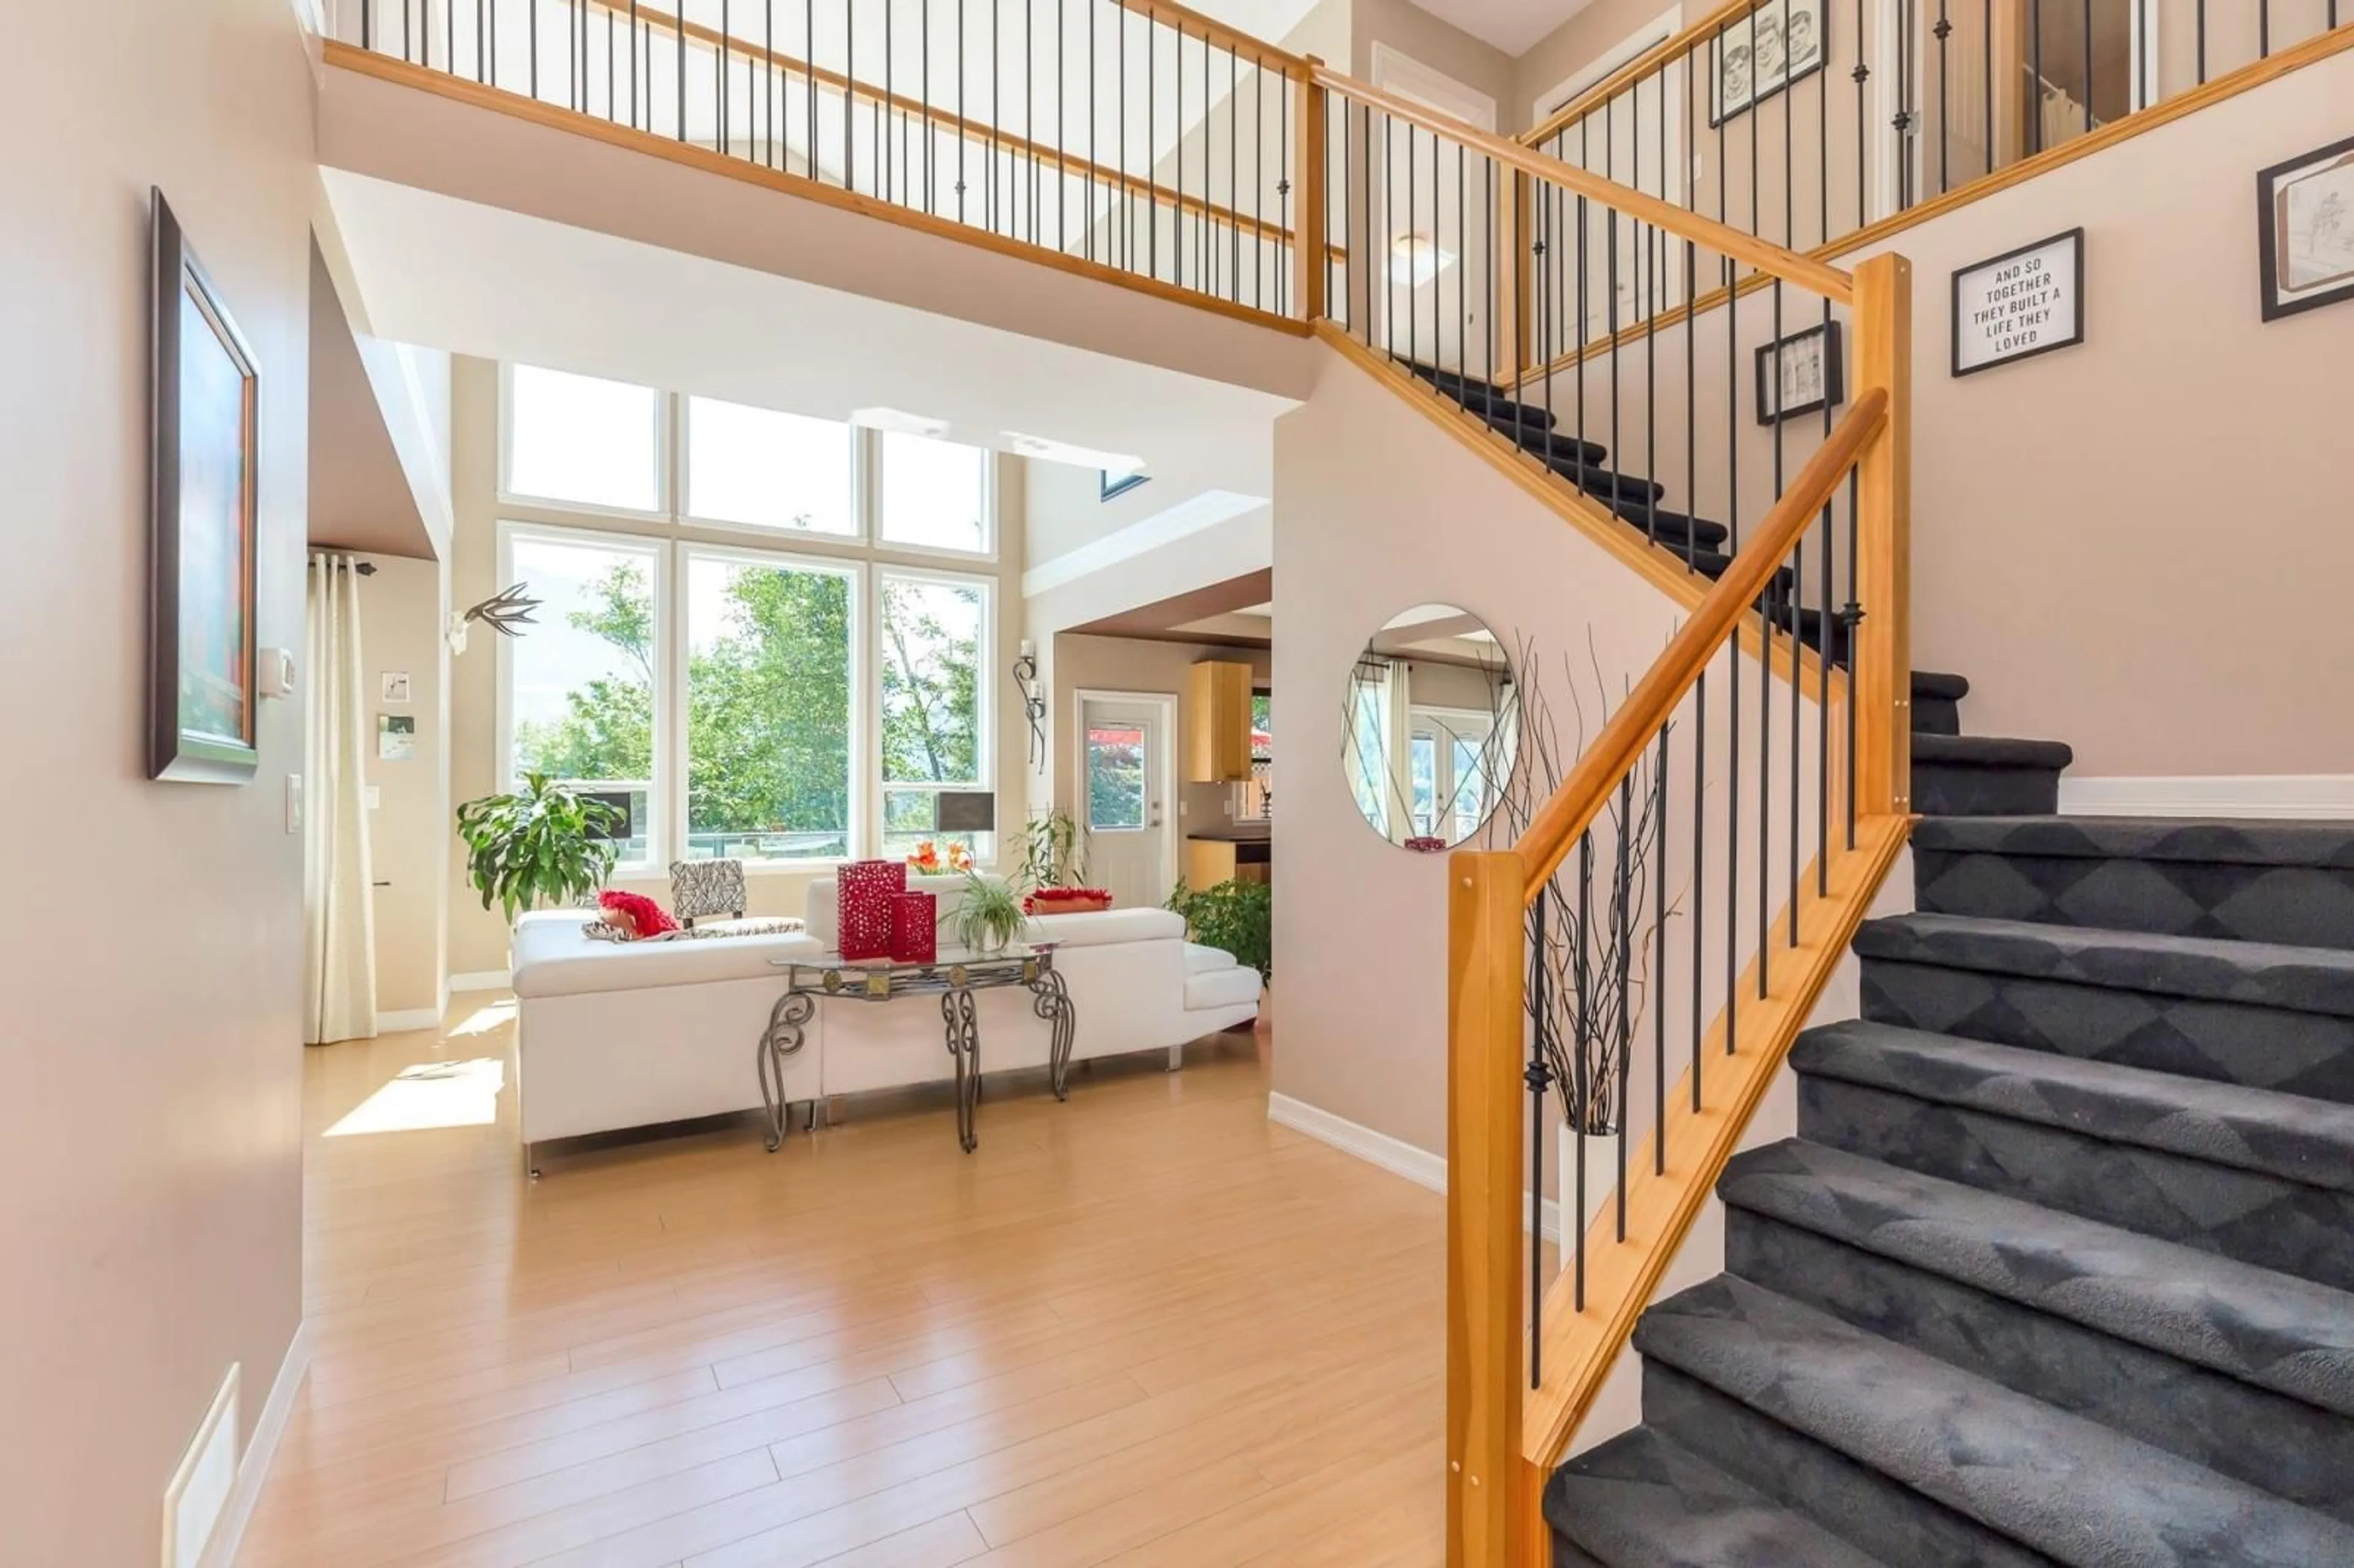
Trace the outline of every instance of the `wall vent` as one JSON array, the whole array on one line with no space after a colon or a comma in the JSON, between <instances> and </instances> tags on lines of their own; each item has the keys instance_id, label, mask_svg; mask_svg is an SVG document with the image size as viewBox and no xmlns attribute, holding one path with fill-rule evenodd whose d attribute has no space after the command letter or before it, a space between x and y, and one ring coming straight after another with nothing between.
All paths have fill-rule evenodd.
<instances>
[{"instance_id":1,"label":"wall vent","mask_svg":"<svg viewBox=\"0 0 2354 1568\"><path fill-rule=\"evenodd\" d=\"M164 1495L161 1568L198 1568L231 1494L237 1476L240 1366L233 1363Z\"/></svg>"}]
</instances>

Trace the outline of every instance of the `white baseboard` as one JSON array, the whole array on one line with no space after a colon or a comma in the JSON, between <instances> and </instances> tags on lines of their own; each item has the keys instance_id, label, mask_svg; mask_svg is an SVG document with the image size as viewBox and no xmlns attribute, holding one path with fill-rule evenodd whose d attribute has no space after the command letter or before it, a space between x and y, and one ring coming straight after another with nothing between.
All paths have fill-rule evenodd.
<instances>
[{"instance_id":1,"label":"white baseboard","mask_svg":"<svg viewBox=\"0 0 2354 1568\"><path fill-rule=\"evenodd\" d=\"M2081 778L2062 775L2059 787L2059 811L2072 815L2167 816L2285 819L2354 819L2354 774L2292 775Z\"/></svg>"},{"instance_id":2,"label":"white baseboard","mask_svg":"<svg viewBox=\"0 0 2354 1568\"><path fill-rule=\"evenodd\" d=\"M420 1008L377 1012L375 1019L376 1030L378 1034L426 1029L438 1027L443 1015L443 1009Z\"/></svg>"},{"instance_id":3,"label":"white baseboard","mask_svg":"<svg viewBox=\"0 0 2354 1568\"><path fill-rule=\"evenodd\" d=\"M1351 1121L1291 1097L1271 1092L1267 1099L1269 1119L1437 1192L1447 1191L1447 1163L1444 1157ZM1559 1209L1553 1200L1542 1202L1541 1221L1545 1240L1560 1241Z\"/></svg>"},{"instance_id":4,"label":"white baseboard","mask_svg":"<svg viewBox=\"0 0 2354 1568\"><path fill-rule=\"evenodd\" d=\"M449 990L453 993L507 989L511 981L511 971L503 969L494 971L473 971L452 973L449 980Z\"/></svg>"},{"instance_id":5,"label":"white baseboard","mask_svg":"<svg viewBox=\"0 0 2354 1568\"><path fill-rule=\"evenodd\" d=\"M312 1361L311 1324L307 1318L297 1326L265 1402L258 1414L253 1434L239 1462L235 1485L201 1563L201 1568L233 1568L250 1519Z\"/></svg>"}]
</instances>

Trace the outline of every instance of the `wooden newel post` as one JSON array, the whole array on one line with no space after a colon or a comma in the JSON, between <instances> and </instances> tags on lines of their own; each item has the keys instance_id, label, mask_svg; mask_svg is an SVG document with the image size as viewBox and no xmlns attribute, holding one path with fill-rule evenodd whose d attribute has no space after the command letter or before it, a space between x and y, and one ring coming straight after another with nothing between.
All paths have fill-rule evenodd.
<instances>
[{"instance_id":1,"label":"wooden newel post","mask_svg":"<svg viewBox=\"0 0 2354 1568\"><path fill-rule=\"evenodd\" d=\"M1293 293L1301 319L1314 321L1328 316L1326 224L1328 157L1326 145L1327 90L1315 75L1324 65L1317 56L1306 56L1308 72L1295 103L1297 118L1293 138L1294 165L1288 175L1299 201L1292 251Z\"/></svg>"},{"instance_id":2,"label":"wooden newel post","mask_svg":"<svg viewBox=\"0 0 2354 1568\"><path fill-rule=\"evenodd\" d=\"M1527 1560L1526 1468L1521 1457L1525 1357L1522 1297L1523 1082L1524 863L1517 853L1460 851L1449 856L1449 987L1447 1199L1447 1568L1520 1568Z\"/></svg>"},{"instance_id":3,"label":"wooden newel post","mask_svg":"<svg viewBox=\"0 0 2354 1568\"><path fill-rule=\"evenodd\" d=\"M1910 810L1911 736L1909 608L1911 461L1910 397L1913 337L1911 266L1903 256L1883 253L1855 268L1853 313L1856 330L1859 391L1881 387L1889 397L1887 425L1858 463L1856 597L1863 611L1851 660L1853 699L1858 703L1857 811L1861 818Z\"/></svg>"}]
</instances>

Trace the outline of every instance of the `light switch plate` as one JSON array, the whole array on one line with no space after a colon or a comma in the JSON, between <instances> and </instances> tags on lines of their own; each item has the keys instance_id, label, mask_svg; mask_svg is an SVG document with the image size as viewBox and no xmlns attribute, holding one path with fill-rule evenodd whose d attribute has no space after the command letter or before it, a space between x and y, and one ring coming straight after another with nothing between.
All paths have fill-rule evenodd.
<instances>
[{"instance_id":1,"label":"light switch plate","mask_svg":"<svg viewBox=\"0 0 2354 1568\"><path fill-rule=\"evenodd\" d=\"M380 806L380 786L369 785L364 789L364 804L366 809L373 810Z\"/></svg>"},{"instance_id":2,"label":"light switch plate","mask_svg":"<svg viewBox=\"0 0 2354 1568\"><path fill-rule=\"evenodd\" d=\"M285 831L289 835L300 832L302 823L303 794L303 777L298 773L286 776L284 807Z\"/></svg>"}]
</instances>

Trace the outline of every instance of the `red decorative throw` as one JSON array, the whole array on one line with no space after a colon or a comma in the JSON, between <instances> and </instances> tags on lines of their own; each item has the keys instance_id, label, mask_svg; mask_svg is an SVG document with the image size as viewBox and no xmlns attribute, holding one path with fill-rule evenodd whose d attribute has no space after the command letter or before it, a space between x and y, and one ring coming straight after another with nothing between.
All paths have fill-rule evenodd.
<instances>
[{"instance_id":1,"label":"red decorative throw","mask_svg":"<svg viewBox=\"0 0 2354 1568\"><path fill-rule=\"evenodd\" d=\"M642 939L660 936L677 929L677 923L653 900L646 895L609 888L599 895L599 901L605 923L619 927L631 939Z\"/></svg>"},{"instance_id":2,"label":"red decorative throw","mask_svg":"<svg viewBox=\"0 0 2354 1568\"><path fill-rule=\"evenodd\" d=\"M874 860L845 863L839 874L837 907L838 940L843 959L853 960L885 958L891 950L891 898L906 891L907 868L904 862Z\"/></svg>"},{"instance_id":3,"label":"red decorative throw","mask_svg":"<svg viewBox=\"0 0 2354 1568\"><path fill-rule=\"evenodd\" d=\"M929 892L905 892L893 895L890 900L890 957L898 963L932 964L937 957L937 898Z\"/></svg>"},{"instance_id":4,"label":"red decorative throw","mask_svg":"<svg viewBox=\"0 0 2354 1568\"><path fill-rule=\"evenodd\" d=\"M1097 888L1042 888L1023 898L1024 914L1040 916L1106 911L1112 906L1113 897L1108 890Z\"/></svg>"}]
</instances>

